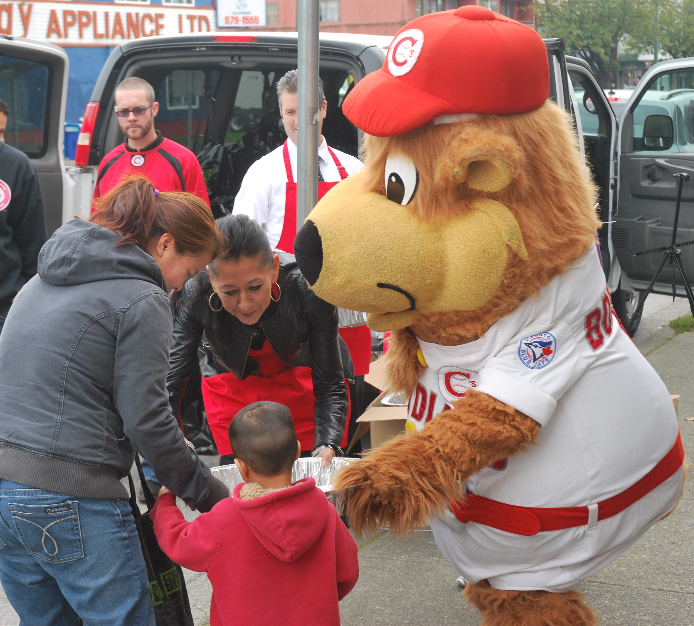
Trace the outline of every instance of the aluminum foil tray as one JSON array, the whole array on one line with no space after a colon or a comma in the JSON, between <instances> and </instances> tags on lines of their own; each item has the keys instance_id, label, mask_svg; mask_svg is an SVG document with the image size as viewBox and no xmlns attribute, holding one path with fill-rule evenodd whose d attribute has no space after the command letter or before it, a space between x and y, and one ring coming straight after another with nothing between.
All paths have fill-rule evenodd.
<instances>
[{"instance_id":1,"label":"aluminum foil tray","mask_svg":"<svg viewBox=\"0 0 694 626\"><path fill-rule=\"evenodd\" d=\"M364 326L367 324L367 314L363 312L359 312L347 309L339 308L338 306L338 324L340 328L344 328Z\"/></svg>"},{"instance_id":2,"label":"aluminum foil tray","mask_svg":"<svg viewBox=\"0 0 694 626\"><path fill-rule=\"evenodd\" d=\"M316 481L316 485L322 490L327 493L332 492L331 481L334 472L357 459L343 457L337 458L332 459L331 466L323 467L319 458L300 458L294 463L292 471L292 482L305 478L312 477ZM243 481L235 464L211 468L212 474L223 482L233 491L234 487Z\"/></svg>"}]
</instances>

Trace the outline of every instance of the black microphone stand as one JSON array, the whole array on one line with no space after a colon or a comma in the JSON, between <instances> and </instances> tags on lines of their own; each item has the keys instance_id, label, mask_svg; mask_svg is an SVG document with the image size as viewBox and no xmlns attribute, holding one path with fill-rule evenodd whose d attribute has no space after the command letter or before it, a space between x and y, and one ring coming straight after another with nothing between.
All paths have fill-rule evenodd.
<instances>
[{"instance_id":1,"label":"black microphone stand","mask_svg":"<svg viewBox=\"0 0 694 626\"><path fill-rule=\"evenodd\" d=\"M694 245L694 240L680 243L676 242L683 184L691 179L687 173L677 173L672 176L679 179L675 215L672 233L672 239L670 245L647 250L635 253L634 257L660 252L665 252L665 256L663 260L644 293L634 314L636 320L641 315L646 299L652 291L655 284L666 263L675 264L677 267L682 278L693 316L694 314L694 295L681 260L681 252L680 248L685 246ZM673 300L676 296L675 275L673 266L672 288Z\"/></svg>"}]
</instances>

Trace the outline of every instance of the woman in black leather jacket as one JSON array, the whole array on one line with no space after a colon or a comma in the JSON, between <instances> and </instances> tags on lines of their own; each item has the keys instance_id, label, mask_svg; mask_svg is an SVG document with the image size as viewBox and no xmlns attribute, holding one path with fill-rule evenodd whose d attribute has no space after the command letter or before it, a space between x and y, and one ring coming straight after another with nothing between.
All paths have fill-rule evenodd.
<instances>
[{"instance_id":1,"label":"woman in black leather jacket","mask_svg":"<svg viewBox=\"0 0 694 626\"><path fill-rule=\"evenodd\" d=\"M231 215L218 221L226 246L205 271L187 282L181 297L175 321L167 386L174 414L178 415L181 397L194 361L198 357L203 378L202 389L209 424L224 464L234 462L226 430L239 409L256 401L267 400L288 405L304 455L320 456L327 466L343 445L348 407L348 396L344 379L353 377L352 361L338 334L338 321L335 307L318 298L309 288L292 255L273 251L260 227L245 215Z\"/></svg>"}]
</instances>

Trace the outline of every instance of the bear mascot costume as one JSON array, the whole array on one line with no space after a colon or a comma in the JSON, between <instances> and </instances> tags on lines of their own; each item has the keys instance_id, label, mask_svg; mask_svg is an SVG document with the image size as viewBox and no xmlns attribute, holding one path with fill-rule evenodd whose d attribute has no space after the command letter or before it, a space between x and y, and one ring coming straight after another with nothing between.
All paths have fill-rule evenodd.
<instances>
[{"instance_id":1,"label":"bear mascot costume","mask_svg":"<svg viewBox=\"0 0 694 626\"><path fill-rule=\"evenodd\" d=\"M549 99L549 68L546 47L534 30L480 6L468 6L415 19L394 37L382 68L361 80L344 102L343 113L364 133L365 170L341 182L319 202L298 234L295 245L296 259L316 295L338 306L367 312L371 329L391 332L388 371L389 389L409 395L407 431L337 473L335 487L348 493L347 512L358 535L386 525L397 535L430 523L438 548L459 574L469 581L464 594L482 613L484 626L597 625L596 614L577 589L581 582L610 563L674 508L682 492L684 455L674 408L665 385L624 332L614 314L596 246L596 194L567 115Z\"/></svg>"}]
</instances>

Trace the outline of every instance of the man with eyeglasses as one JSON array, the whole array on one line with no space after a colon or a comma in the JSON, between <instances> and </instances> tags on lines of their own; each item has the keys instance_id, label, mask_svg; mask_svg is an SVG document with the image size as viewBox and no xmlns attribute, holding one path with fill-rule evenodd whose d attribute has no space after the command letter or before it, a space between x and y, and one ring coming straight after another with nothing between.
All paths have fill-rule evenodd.
<instances>
[{"instance_id":1,"label":"man with eyeglasses","mask_svg":"<svg viewBox=\"0 0 694 626\"><path fill-rule=\"evenodd\" d=\"M194 194L209 204L207 189L200 166L194 154L183 146L162 136L154 127L154 120L159 110L159 103L155 101L155 94L151 85L143 79L132 77L121 82L115 90L115 114L126 140L103 158L99 167L94 194L94 199L103 196L130 174L142 174L148 178L159 191L186 191Z\"/></svg>"}]
</instances>

